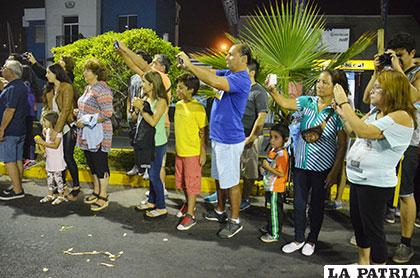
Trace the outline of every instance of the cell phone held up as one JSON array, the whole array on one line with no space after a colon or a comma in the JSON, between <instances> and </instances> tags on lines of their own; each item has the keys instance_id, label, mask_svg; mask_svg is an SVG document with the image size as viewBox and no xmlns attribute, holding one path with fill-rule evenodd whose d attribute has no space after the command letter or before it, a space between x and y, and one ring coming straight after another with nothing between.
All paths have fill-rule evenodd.
<instances>
[{"instance_id":1,"label":"cell phone held up","mask_svg":"<svg viewBox=\"0 0 420 278\"><path fill-rule=\"evenodd\" d=\"M183 66L184 64L184 60L180 57L178 55L177 60L177 62L179 66Z\"/></svg>"},{"instance_id":2,"label":"cell phone held up","mask_svg":"<svg viewBox=\"0 0 420 278\"><path fill-rule=\"evenodd\" d=\"M119 49L120 46L119 45L118 41L115 41L113 44L115 49Z\"/></svg>"},{"instance_id":3,"label":"cell phone held up","mask_svg":"<svg viewBox=\"0 0 420 278\"><path fill-rule=\"evenodd\" d=\"M278 82L278 79L276 74L268 74L267 77L268 82L267 84L269 87L276 86Z\"/></svg>"}]
</instances>

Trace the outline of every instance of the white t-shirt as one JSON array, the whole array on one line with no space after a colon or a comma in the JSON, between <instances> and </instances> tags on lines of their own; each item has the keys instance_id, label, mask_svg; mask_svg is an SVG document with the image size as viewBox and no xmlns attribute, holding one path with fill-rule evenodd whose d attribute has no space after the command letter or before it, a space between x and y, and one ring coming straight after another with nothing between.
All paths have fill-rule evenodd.
<instances>
[{"instance_id":1,"label":"white t-shirt","mask_svg":"<svg viewBox=\"0 0 420 278\"><path fill-rule=\"evenodd\" d=\"M365 121L365 123L374 125L382 131L385 138L380 140L373 140L357 138L347 155L347 163L346 170L349 181L356 184L367 185L384 188L395 187L397 183L396 167L403 154L409 145L414 129L395 123L391 117L386 116L376 121L377 111L376 107L370 112L370 116Z\"/></svg>"}]
</instances>

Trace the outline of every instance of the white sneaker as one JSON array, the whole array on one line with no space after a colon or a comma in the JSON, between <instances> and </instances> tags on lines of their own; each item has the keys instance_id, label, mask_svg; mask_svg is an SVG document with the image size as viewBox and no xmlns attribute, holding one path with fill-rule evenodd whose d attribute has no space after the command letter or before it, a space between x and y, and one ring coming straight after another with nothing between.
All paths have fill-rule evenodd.
<instances>
[{"instance_id":1,"label":"white sneaker","mask_svg":"<svg viewBox=\"0 0 420 278\"><path fill-rule=\"evenodd\" d=\"M130 170L126 173L128 176L132 176L137 175L139 171L137 165L134 165L131 170Z\"/></svg>"},{"instance_id":2,"label":"white sneaker","mask_svg":"<svg viewBox=\"0 0 420 278\"><path fill-rule=\"evenodd\" d=\"M143 176L144 181L145 180L149 180L149 178L148 169L146 168L144 173Z\"/></svg>"},{"instance_id":3,"label":"white sneaker","mask_svg":"<svg viewBox=\"0 0 420 278\"><path fill-rule=\"evenodd\" d=\"M305 243L302 249L302 254L306 256L310 256L314 253L315 249L315 244L311 243L307 243L309 242Z\"/></svg>"},{"instance_id":4,"label":"white sneaker","mask_svg":"<svg viewBox=\"0 0 420 278\"><path fill-rule=\"evenodd\" d=\"M290 242L282 247L282 251L287 254L292 253L300 249L304 246L305 242L300 243L296 242Z\"/></svg>"},{"instance_id":5,"label":"white sneaker","mask_svg":"<svg viewBox=\"0 0 420 278\"><path fill-rule=\"evenodd\" d=\"M357 246L357 242L354 234L350 239L349 243L352 245Z\"/></svg>"}]
</instances>

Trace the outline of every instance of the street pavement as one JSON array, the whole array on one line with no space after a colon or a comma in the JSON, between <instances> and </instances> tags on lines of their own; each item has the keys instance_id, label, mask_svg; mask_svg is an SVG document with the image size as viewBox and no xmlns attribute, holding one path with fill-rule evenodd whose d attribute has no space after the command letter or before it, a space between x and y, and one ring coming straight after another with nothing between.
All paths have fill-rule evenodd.
<instances>
[{"instance_id":1,"label":"street pavement","mask_svg":"<svg viewBox=\"0 0 420 278\"><path fill-rule=\"evenodd\" d=\"M241 214L241 218L244 228L237 236L228 240L219 239L215 234L220 227L218 223L206 221L202 215L208 206L202 202L198 203L197 214L198 224L188 231L176 231L177 220L175 216L177 207L181 202L182 195L174 191L170 192L167 201L170 216L160 220L146 220L142 213L136 212L133 208L144 196L145 189L120 186L110 186L110 204L109 208L94 215L82 201L70 202L54 207L50 204L40 204L39 200L47 191L45 181L33 181L25 180L24 186L27 196L22 199L5 202L0 200L0 277L157 277L322 277L324 264L353 264L357 258L357 249L348 243L352 233L347 209L337 212L327 212L315 254L308 258L298 252L288 255L281 253L281 246L294 238L290 220L286 221L281 239L278 243L267 244L260 241L258 228L265 223L265 212L262 198L256 198L255 205ZM396 246L399 240L399 224L386 225L387 237L390 250ZM117 255L122 252L121 256L113 261L103 254L74 256L63 253L71 248L73 252L104 251ZM420 265L420 237L415 235L413 242L416 254L411 263ZM0 180L0 187L5 188L8 184L8 179L3 176ZM286 214L291 215L291 206L286 205ZM87 185L83 187L84 193L90 193Z\"/></svg>"}]
</instances>

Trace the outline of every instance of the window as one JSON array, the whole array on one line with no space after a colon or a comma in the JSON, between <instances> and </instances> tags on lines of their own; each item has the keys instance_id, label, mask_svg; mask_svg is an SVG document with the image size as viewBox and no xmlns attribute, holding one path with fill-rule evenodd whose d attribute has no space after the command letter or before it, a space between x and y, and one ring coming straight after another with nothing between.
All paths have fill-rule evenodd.
<instances>
[{"instance_id":1,"label":"window","mask_svg":"<svg viewBox=\"0 0 420 278\"><path fill-rule=\"evenodd\" d=\"M137 28L137 15L122 15L120 16L119 17L119 32L123 32L130 29Z\"/></svg>"},{"instance_id":2,"label":"window","mask_svg":"<svg viewBox=\"0 0 420 278\"><path fill-rule=\"evenodd\" d=\"M35 28L35 43L45 43L45 40L44 25L36 25Z\"/></svg>"},{"instance_id":3,"label":"window","mask_svg":"<svg viewBox=\"0 0 420 278\"><path fill-rule=\"evenodd\" d=\"M64 44L66 45L78 40L79 35L79 29L78 16L72 16L68 17L63 17Z\"/></svg>"}]
</instances>

